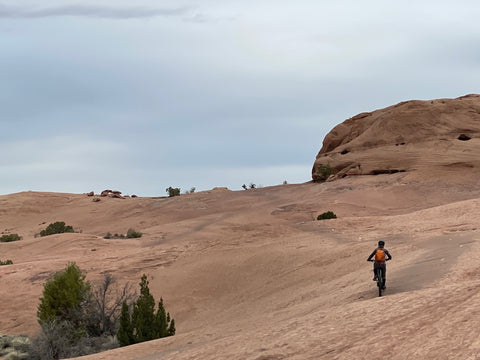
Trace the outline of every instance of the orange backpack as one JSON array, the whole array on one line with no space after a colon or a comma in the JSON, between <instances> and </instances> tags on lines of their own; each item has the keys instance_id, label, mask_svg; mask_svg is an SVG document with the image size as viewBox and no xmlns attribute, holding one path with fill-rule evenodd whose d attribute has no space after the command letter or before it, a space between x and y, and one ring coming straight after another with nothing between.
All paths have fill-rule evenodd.
<instances>
[{"instance_id":1,"label":"orange backpack","mask_svg":"<svg viewBox=\"0 0 480 360\"><path fill-rule=\"evenodd\" d=\"M379 248L376 250L375 257L375 261L379 263L383 263L385 260L385 251L383 249Z\"/></svg>"}]
</instances>

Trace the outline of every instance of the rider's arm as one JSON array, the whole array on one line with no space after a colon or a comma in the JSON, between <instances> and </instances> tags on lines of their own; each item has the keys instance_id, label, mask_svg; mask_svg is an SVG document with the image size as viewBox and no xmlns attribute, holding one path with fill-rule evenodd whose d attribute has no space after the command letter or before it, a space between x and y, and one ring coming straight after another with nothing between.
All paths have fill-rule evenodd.
<instances>
[{"instance_id":1,"label":"rider's arm","mask_svg":"<svg viewBox=\"0 0 480 360\"><path fill-rule=\"evenodd\" d=\"M367 261L371 261L371 260L375 254L377 249L375 249L370 255L367 259Z\"/></svg>"},{"instance_id":2,"label":"rider's arm","mask_svg":"<svg viewBox=\"0 0 480 360\"><path fill-rule=\"evenodd\" d=\"M385 253L387 256L387 260L391 260L392 258L392 257L388 251L389 250L384 249Z\"/></svg>"}]
</instances>

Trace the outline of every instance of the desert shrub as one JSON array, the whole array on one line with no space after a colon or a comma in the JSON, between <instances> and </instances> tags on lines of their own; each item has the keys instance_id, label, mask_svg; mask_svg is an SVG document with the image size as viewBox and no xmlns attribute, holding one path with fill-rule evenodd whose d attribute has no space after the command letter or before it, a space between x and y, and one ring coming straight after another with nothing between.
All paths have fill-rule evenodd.
<instances>
[{"instance_id":1,"label":"desert shrub","mask_svg":"<svg viewBox=\"0 0 480 360\"><path fill-rule=\"evenodd\" d=\"M44 287L43 296L37 314L41 329L40 334L33 339L29 359L40 360L46 360L81 356L111 349L120 345L114 336L118 330L121 307L124 303L131 304L136 297L136 293L132 291L128 283L122 288L116 287L116 281L112 275L106 274L100 283L92 286L85 280L85 276L75 263L69 263L65 271L56 273L52 279L48 280Z\"/></svg>"},{"instance_id":2,"label":"desert shrub","mask_svg":"<svg viewBox=\"0 0 480 360\"><path fill-rule=\"evenodd\" d=\"M2 235L0 238L0 242L10 242L17 241L22 239L22 237L17 234L5 234L7 235Z\"/></svg>"},{"instance_id":3,"label":"desert shrub","mask_svg":"<svg viewBox=\"0 0 480 360\"><path fill-rule=\"evenodd\" d=\"M41 331L32 341L32 347L30 353L30 359L47 360L54 360L73 357L79 355L73 350L80 340L75 334L75 327L68 321L54 320L52 321L46 321L41 323Z\"/></svg>"},{"instance_id":4,"label":"desert shrub","mask_svg":"<svg viewBox=\"0 0 480 360\"><path fill-rule=\"evenodd\" d=\"M6 265L10 265L13 264L13 261L9 259L5 261L1 261L0 259L0 266Z\"/></svg>"},{"instance_id":5,"label":"desert shrub","mask_svg":"<svg viewBox=\"0 0 480 360\"><path fill-rule=\"evenodd\" d=\"M179 196L180 194L180 188L172 188L171 186L167 188L166 187L166 191L169 195L169 197Z\"/></svg>"},{"instance_id":6,"label":"desert shrub","mask_svg":"<svg viewBox=\"0 0 480 360\"><path fill-rule=\"evenodd\" d=\"M0 358L7 360L17 360L30 359L29 353L31 345L29 338L25 335L13 336L2 335L0 338Z\"/></svg>"},{"instance_id":7,"label":"desert shrub","mask_svg":"<svg viewBox=\"0 0 480 360\"><path fill-rule=\"evenodd\" d=\"M156 313L155 310L155 301L150 292L146 275L144 274L141 279L140 286L140 295L136 302L133 303L133 308L130 314L130 308L125 301L122 305L120 321L120 326L117 335L120 346L124 346L160 338L174 335L176 331L174 319L170 319L170 314L165 311L162 297L158 305Z\"/></svg>"},{"instance_id":8,"label":"desert shrub","mask_svg":"<svg viewBox=\"0 0 480 360\"><path fill-rule=\"evenodd\" d=\"M13 351L12 338L8 336L1 336L0 339L0 357L2 357L9 353L9 352Z\"/></svg>"},{"instance_id":9,"label":"desert shrub","mask_svg":"<svg viewBox=\"0 0 480 360\"><path fill-rule=\"evenodd\" d=\"M317 220L332 219L333 219L337 218L336 214L335 214L331 211L327 211L317 216Z\"/></svg>"},{"instance_id":10,"label":"desert shrub","mask_svg":"<svg viewBox=\"0 0 480 360\"><path fill-rule=\"evenodd\" d=\"M141 234L143 233L135 231L134 229L130 228L127 232L127 233L126 237L129 238L139 238L143 235Z\"/></svg>"},{"instance_id":11,"label":"desert shrub","mask_svg":"<svg viewBox=\"0 0 480 360\"><path fill-rule=\"evenodd\" d=\"M135 231L134 229L128 229L126 236L125 234L121 234L115 233L113 236L109 231L104 237L104 239L116 239L135 238L140 238L143 234L143 233Z\"/></svg>"},{"instance_id":12,"label":"desert shrub","mask_svg":"<svg viewBox=\"0 0 480 360\"><path fill-rule=\"evenodd\" d=\"M195 187L190 187L192 188L188 191L189 190L185 191L186 194L190 194L195 193L196 189Z\"/></svg>"},{"instance_id":13,"label":"desert shrub","mask_svg":"<svg viewBox=\"0 0 480 360\"><path fill-rule=\"evenodd\" d=\"M317 180L320 181L326 181L333 172L333 169L328 165L318 165L317 169L316 170Z\"/></svg>"},{"instance_id":14,"label":"desert shrub","mask_svg":"<svg viewBox=\"0 0 480 360\"><path fill-rule=\"evenodd\" d=\"M52 279L47 280L44 286L43 296L40 300L37 313L38 320L41 325L48 323L63 322L68 322L73 326L74 330L80 334L85 332L85 315L84 306L89 300L91 295L89 282L85 280L85 276L76 264L73 262L68 264L65 270L56 273Z\"/></svg>"},{"instance_id":15,"label":"desert shrub","mask_svg":"<svg viewBox=\"0 0 480 360\"><path fill-rule=\"evenodd\" d=\"M65 233L73 233L74 231L73 227L71 226L66 226L64 221L58 221L57 222L49 224L46 229L45 229L40 232L40 236L46 236L54 234Z\"/></svg>"}]
</instances>

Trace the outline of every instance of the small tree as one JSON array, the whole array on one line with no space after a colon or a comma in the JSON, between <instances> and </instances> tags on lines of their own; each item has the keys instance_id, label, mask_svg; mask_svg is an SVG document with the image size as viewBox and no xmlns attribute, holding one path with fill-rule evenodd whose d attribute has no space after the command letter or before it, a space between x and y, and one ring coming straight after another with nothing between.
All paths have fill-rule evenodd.
<instances>
[{"instance_id":1,"label":"small tree","mask_svg":"<svg viewBox=\"0 0 480 360\"><path fill-rule=\"evenodd\" d=\"M120 320L120 325L119 329L117 333L117 338L119 342L120 346L125 346L130 345L136 343L133 334L133 329L131 321L131 317L127 303L124 301L122 305Z\"/></svg>"},{"instance_id":2,"label":"small tree","mask_svg":"<svg viewBox=\"0 0 480 360\"><path fill-rule=\"evenodd\" d=\"M158 307L156 315L156 325L159 330L160 338L174 335L176 330L175 329L175 323L173 319L170 319L170 314L166 312L163 303L163 298L161 298L159 304L158 302Z\"/></svg>"},{"instance_id":3,"label":"small tree","mask_svg":"<svg viewBox=\"0 0 480 360\"><path fill-rule=\"evenodd\" d=\"M89 316L88 333L95 336L114 335L118 331L122 308L123 303L131 304L136 297L136 292L132 290L131 286L128 282L121 288L116 287L117 280L111 274L106 273L100 283L92 287L92 297L88 307Z\"/></svg>"},{"instance_id":4,"label":"small tree","mask_svg":"<svg viewBox=\"0 0 480 360\"><path fill-rule=\"evenodd\" d=\"M47 280L44 286L43 296L40 300L37 313L38 320L41 325L57 321L65 321L71 323L74 329L80 333L85 331L85 316L83 307L90 299L91 294L90 289L90 283L85 281L85 276L74 262L67 264L66 269L62 272L57 272L52 279Z\"/></svg>"},{"instance_id":5,"label":"small tree","mask_svg":"<svg viewBox=\"0 0 480 360\"><path fill-rule=\"evenodd\" d=\"M150 292L148 285L149 283L145 274L141 277L140 288L140 296L133 305L133 310L131 316L126 302L122 306L122 313L120 319L120 327L117 336L122 347L123 346L133 344L173 335L175 334L175 323L168 313L166 314L163 304L163 299L160 300L155 314L155 301Z\"/></svg>"},{"instance_id":6,"label":"small tree","mask_svg":"<svg viewBox=\"0 0 480 360\"><path fill-rule=\"evenodd\" d=\"M140 290L140 295L133 308L132 319L132 324L135 330L134 337L136 343L152 340L159 337L156 333L154 311L155 301L149 290L148 283L149 283L145 274L141 277Z\"/></svg>"},{"instance_id":7,"label":"small tree","mask_svg":"<svg viewBox=\"0 0 480 360\"><path fill-rule=\"evenodd\" d=\"M169 195L169 197L179 196L180 194L180 188L174 188L170 186L171 187L166 188L166 191Z\"/></svg>"},{"instance_id":8,"label":"small tree","mask_svg":"<svg viewBox=\"0 0 480 360\"><path fill-rule=\"evenodd\" d=\"M40 232L40 236L46 236L54 234L65 233L73 233L74 231L73 227L71 226L66 226L64 221L59 221L58 222L52 223L48 225L46 229Z\"/></svg>"}]
</instances>

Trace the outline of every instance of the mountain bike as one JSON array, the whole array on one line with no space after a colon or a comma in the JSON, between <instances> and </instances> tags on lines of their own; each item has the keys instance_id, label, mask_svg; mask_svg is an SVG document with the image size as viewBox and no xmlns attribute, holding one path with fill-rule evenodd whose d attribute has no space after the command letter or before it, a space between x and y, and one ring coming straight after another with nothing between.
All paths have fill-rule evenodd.
<instances>
[{"instance_id":1,"label":"mountain bike","mask_svg":"<svg viewBox=\"0 0 480 360\"><path fill-rule=\"evenodd\" d=\"M382 291L386 290L385 289L385 277L384 279L382 269L379 267L375 269L375 275L377 279L376 283L377 283L378 290L379 296L380 298L382 295ZM374 260L369 260L372 262L374 262ZM389 259L385 260L388 261Z\"/></svg>"},{"instance_id":2,"label":"mountain bike","mask_svg":"<svg viewBox=\"0 0 480 360\"><path fill-rule=\"evenodd\" d=\"M377 279L377 284L379 296L380 297L382 296L382 292L384 289L384 281L382 269L379 266L376 270L375 268L375 272Z\"/></svg>"}]
</instances>

